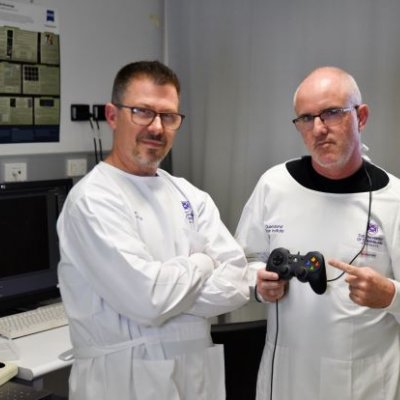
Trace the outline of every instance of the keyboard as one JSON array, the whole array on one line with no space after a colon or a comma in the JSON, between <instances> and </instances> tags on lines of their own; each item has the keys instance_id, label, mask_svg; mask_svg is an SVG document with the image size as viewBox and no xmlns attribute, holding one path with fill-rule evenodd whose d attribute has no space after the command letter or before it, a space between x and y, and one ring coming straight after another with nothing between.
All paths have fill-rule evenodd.
<instances>
[{"instance_id":1,"label":"keyboard","mask_svg":"<svg viewBox=\"0 0 400 400\"><path fill-rule=\"evenodd\" d=\"M0 335L12 339L48 330L67 325L68 322L64 307L61 301L57 303L39 307L33 310L18 313L0 318Z\"/></svg>"}]
</instances>

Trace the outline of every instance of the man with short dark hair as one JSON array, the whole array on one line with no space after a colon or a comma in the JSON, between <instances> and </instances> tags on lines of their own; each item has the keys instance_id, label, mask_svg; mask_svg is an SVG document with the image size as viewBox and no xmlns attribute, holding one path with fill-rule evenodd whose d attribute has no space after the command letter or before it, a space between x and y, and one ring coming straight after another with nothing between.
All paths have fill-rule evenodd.
<instances>
[{"instance_id":1,"label":"man with short dark hair","mask_svg":"<svg viewBox=\"0 0 400 400\"><path fill-rule=\"evenodd\" d=\"M114 136L110 155L74 186L66 201L58 223L61 254L59 273L61 294L69 319L74 358L70 379L70 400L142 400L147 399L180 400L225 400L223 348L212 344L209 317L232 311L248 301L247 266L243 251L220 220L218 211L210 196L183 179L174 177L158 166L171 148L184 117L179 111L179 82L174 72L158 61L144 61L127 65L120 70L115 79L111 103L106 104L105 114Z\"/></svg>"}]
</instances>

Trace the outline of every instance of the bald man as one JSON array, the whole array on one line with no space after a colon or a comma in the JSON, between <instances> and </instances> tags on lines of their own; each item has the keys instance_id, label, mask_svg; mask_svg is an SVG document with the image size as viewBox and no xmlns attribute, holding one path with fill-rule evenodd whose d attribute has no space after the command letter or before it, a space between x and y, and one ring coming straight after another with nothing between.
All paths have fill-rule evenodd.
<instances>
[{"instance_id":1,"label":"bald man","mask_svg":"<svg viewBox=\"0 0 400 400\"><path fill-rule=\"evenodd\" d=\"M361 134L368 120L369 108L363 102L359 88L353 77L344 70L334 67L322 67L311 72L299 85L294 95L295 127L301 135L309 155L276 166L263 173L244 209L235 235L245 251L253 275L252 282L258 299L267 304L268 331L257 382L257 400L400 400L400 298L397 294L400 286L400 180L362 157ZM326 261L327 289L322 295L316 294L310 285L297 279L283 279L275 272L267 271L265 265L271 252L280 246L292 253L306 254L311 251L321 252Z\"/></svg>"}]
</instances>

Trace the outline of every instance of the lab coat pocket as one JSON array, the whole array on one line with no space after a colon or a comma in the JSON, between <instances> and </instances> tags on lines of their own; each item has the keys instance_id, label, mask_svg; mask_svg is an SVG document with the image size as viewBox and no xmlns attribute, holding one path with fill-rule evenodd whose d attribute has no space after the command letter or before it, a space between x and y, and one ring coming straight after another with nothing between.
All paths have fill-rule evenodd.
<instances>
[{"instance_id":1,"label":"lab coat pocket","mask_svg":"<svg viewBox=\"0 0 400 400\"><path fill-rule=\"evenodd\" d=\"M173 378L175 367L175 360L162 360L158 361L148 360L134 360L133 371L134 389L135 395L134 400L152 400L156 399L171 400L183 400L179 393Z\"/></svg>"},{"instance_id":2,"label":"lab coat pocket","mask_svg":"<svg viewBox=\"0 0 400 400\"><path fill-rule=\"evenodd\" d=\"M353 391L351 399L358 400L384 400L392 397L390 396L385 397L385 369L380 356L378 355L373 356L354 361L352 369L353 381Z\"/></svg>"},{"instance_id":3,"label":"lab coat pocket","mask_svg":"<svg viewBox=\"0 0 400 400\"><path fill-rule=\"evenodd\" d=\"M184 364L185 372L185 400L225 400L225 375L224 360L223 345L216 345L207 348L203 351L195 352L185 355L185 360Z\"/></svg>"},{"instance_id":4,"label":"lab coat pocket","mask_svg":"<svg viewBox=\"0 0 400 400\"><path fill-rule=\"evenodd\" d=\"M216 345L202 350L186 354L178 358L177 372L176 377L179 387L182 393L182 400L226 400L225 387L225 375L223 345Z\"/></svg>"},{"instance_id":5,"label":"lab coat pocket","mask_svg":"<svg viewBox=\"0 0 400 400\"><path fill-rule=\"evenodd\" d=\"M351 400L351 362L325 358L321 359L320 392L319 399L330 400Z\"/></svg>"},{"instance_id":6,"label":"lab coat pocket","mask_svg":"<svg viewBox=\"0 0 400 400\"><path fill-rule=\"evenodd\" d=\"M205 357L206 357L206 364L205 369L207 389L207 400L225 400L226 396L225 389L225 377L224 354L224 350L223 345L218 344L207 349Z\"/></svg>"},{"instance_id":7,"label":"lab coat pocket","mask_svg":"<svg viewBox=\"0 0 400 400\"><path fill-rule=\"evenodd\" d=\"M325 358L321 362L320 398L326 400L335 400L339 399L346 400L385 400L384 393L384 369L379 356L373 356L362 359L351 361L334 360Z\"/></svg>"}]
</instances>

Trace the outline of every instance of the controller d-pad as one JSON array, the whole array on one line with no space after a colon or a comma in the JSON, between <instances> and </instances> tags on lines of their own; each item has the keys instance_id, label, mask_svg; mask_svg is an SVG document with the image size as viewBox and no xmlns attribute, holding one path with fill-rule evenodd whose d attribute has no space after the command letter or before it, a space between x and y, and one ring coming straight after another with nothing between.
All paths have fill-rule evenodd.
<instances>
[{"instance_id":1,"label":"controller d-pad","mask_svg":"<svg viewBox=\"0 0 400 400\"><path fill-rule=\"evenodd\" d=\"M274 255L272 259L272 261L274 265L278 265L282 264L282 263L284 260L284 258L282 254L278 253L279 254Z\"/></svg>"}]
</instances>

